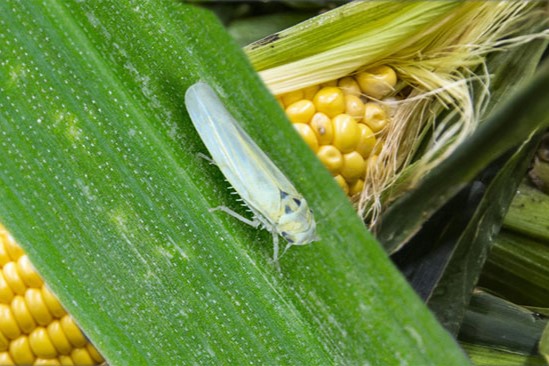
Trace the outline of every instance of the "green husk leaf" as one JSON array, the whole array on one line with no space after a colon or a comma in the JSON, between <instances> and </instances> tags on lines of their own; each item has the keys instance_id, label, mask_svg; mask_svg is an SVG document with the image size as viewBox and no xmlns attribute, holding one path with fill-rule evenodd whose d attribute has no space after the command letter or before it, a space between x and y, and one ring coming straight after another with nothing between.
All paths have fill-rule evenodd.
<instances>
[{"instance_id":1,"label":"green husk leaf","mask_svg":"<svg viewBox=\"0 0 549 366\"><path fill-rule=\"evenodd\" d=\"M486 185L486 190L475 212L472 216L467 226L458 231L456 242L446 268L434 290L428 304L448 330L454 333L459 329L465 307L469 301L471 292L477 282L496 233L498 232L504 217L519 184L525 174L539 143L541 136L536 136L514 153L493 178L492 170L497 169L500 163L492 163L483 174L478 177L474 184ZM545 48L546 42L537 42L528 44L507 54L495 55L493 59L489 61L489 65L495 64L494 70L498 73L494 80L501 90L496 88L495 98L490 108L497 116L498 112L498 104L507 107L502 97L511 84L501 82L501 78L505 78L511 68L517 68L516 58L521 51L523 60L526 56L531 57L531 64L520 65L519 72L515 77L523 79L535 68L536 63ZM548 115L542 112L539 116L541 120ZM493 123L489 119L486 124ZM477 154L473 153L471 159ZM537 128L532 127L532 132Z\"/></svg>"},{"instance_id":2,"label":"green husk leaf","mask_svg":"<svg viewBox=\"0 0 549 366\"><path fill-rule=\"evenodd\" d=\"M547 365L542 355L546 357L547 353L544 349L546 345L545 335L548 324L547 318L542 316L538 310L527 309L504 300L481 290L476 290L468 307L459 335L460 343L475 365L511 366L534 365Z\"/></svg>"},{"instance_id":3,"label":"green husk leaf","mask_svg":"<svg viewBox=\"0 0 549 366\"><path fill-rule=\"evenodd\" d=\"M487 186L484 194L477 208L467 224L458 235L456 243L445 270L436 286L428 302L429 306L448 330L454 334L458 331L474 287L477 282L493 242L493 237L498 233L506 211L520 181L520 177L524 175L533 154L537 146L537 141L530 141L517 150L509 159Z\"/></svg>"},{"instance_id":4,"label":"green husk leaf","mask_svg":"<svg viewBox=\"0 0 549 366\"><path fill-rule=\"evenodd\" d=\"M110 365L225 364L364 364L463 365L469 363L457 345L418 299L358 218L342 192L289 124L277 104L212 13L171 1L139 2L119 1L85 2L5 0L0 5L0 220L26 251L35 266ZM281 259L281 273L270 262L272 243L269 233L252 229L228 216L208 213L208 209L219 205L235 206L234 198L218 170L196 156L204 150L183 106L184 90L200 79L211 84L243 127L306 197L316 216L320 243L292 249Z\"/></svg>"},{"instance_id":5,"label":"green husk leaf","mask_svg":"<svg viewBox=\"0 0 549 366\"><path fill-rule=\"evenodd\" d=\"M523 184L517 192L515 199L513 201L508 214L505 218L504 224L505 228L545 242L549 242L549 210L549 195L546 194L533 187Z\"/></svg>"},{"instance_id":6,"label":"green husk leaf","mask_svg":"<svg viewBox=\"0 0 549 366\"><path fill-rule=\"evenodd\" d=\"M549 363L549 323L545 328L540 340L539 345L539 351L541 355L542 355L547 363Z\"/></svg>"},{"instance_id":7,"label":"green husk leaf","mask_svg":"<svg viewBox=\"0 0 549 366\"><path fill-rule=\"evenodd\" d=\"M541 317L529 310L482 291L476 290L467 309L458 338L462 342L525 355L537 355L539 343L543 332L548 322L546 318Z\"/></svg>"},{"instance_id":8,"label":"green husk leaf","mask_svg":"<svg viewBox=\"0 0 549 366\"><path fill-rule=\"evenodd\" d=\"M434 212L458 192L496 158L515 145L525 141L532 134L549 126L549 116L546 101L549 97L549 89L545 87L549 81L549 64L547 61L527 85L523 85L509 100L491 113L489 117L467 141L463 142L455 152L429 173L418 185L415 189L407 193L390 207L383 216L381 228L378 233L378 237L384 244L388 251L392 252L404 244Z\"/></svg>"},{"instance_id":9,"label":"green husk leaf","mask_svg":"<svg viewBox=\"0 0 549 366\"><path fill-rule=\"evenodd\" d=\"M279 94L343 77L352 73L362 66L373 64L391 55L397 50L404 49L416 40L418 35L433 34L440 25L440 20L447 16L460 5L460 1L446 1L402 2L386 0L370 2L352 2L310 19L284 31L279 32L249 45L245 50L251 62L274 94Z\"/></svg>"},{"instance_id":10,"label":"green husk leaf","mask_svg":"<svg viewBox=\"0 0 549 366\"><path fill-rule=\"evenodd\" d=\"M514 353L477 345L475 344L461 343L462 347L471 359L474 365L479 366L543 366L547 365L546 361L541 356L535 356L519 354Z\"/></svg>"},{"instance_id":11,"label":"green husk leaf","mask_svg":"<svg viewBox=\"0 0 549 366\"><path fill-rule=\"evenodd\" d=\"M291 12L277 13L233 20L227 27L228 31L239 45L244 46L269 35L275 33L298 23L315 15L315 13L301 11L303 12Z\"/></svg>"},{"instance_id":12,"label":"green husk leaf","mask_svg":"<svg viewBox=\"0 0 549 366\"><path fill-rule=\"evenodd\" d=\"M478 284L516 303L530 306L547 307L549 303L549 243L536 241L529 237L505 229L497 236ZM522 198L517 195L509 212L516 210L513 205ZM524 191L524 184L519 190Z\"/></svg>"}]
</instances>

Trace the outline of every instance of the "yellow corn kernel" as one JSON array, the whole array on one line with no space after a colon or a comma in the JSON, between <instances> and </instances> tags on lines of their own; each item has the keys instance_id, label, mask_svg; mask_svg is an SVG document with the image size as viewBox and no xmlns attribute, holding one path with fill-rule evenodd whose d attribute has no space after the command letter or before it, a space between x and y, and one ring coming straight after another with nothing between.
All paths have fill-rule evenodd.
<instances>
[{"instance_id":1,"label":"yellow corn kernel","mask_svg":"<svg viewBox=\"0 0 549 366\"><path fill-rule=\"evenodd\" d=\"M342 90L345 95L352 95L357 96L357 97L361 95L361 90L356 80L352 77L343 77L345 78L341 78L338 82L338 85Z\"/></svg>"},{"instance_id":2,"label":"yellow corn kernel","mask_svg":"<svg viewBox=\"0 0 549 366\"><path fill-rule=\"evenodd\" d=\"M332 80L325 82L320 85L323 87L333 87L337 86L337 84L338 80Z\"/></svg>"},{"instance_id":3,"label":"yellow corn kernel","mask_svg":"<svg viewBox=\"0 0 549 366\"><path fill-rule=\"evenodd\" d=\"M303 91L301 90L298 90L286 93L279 96L283 103L286 107L290 105L295 102L300 101L298 100L304 99Z\"/></svg>"},{"instance_id":4,"label":"yellow corn kernel","mask_svg":"<svg viewBox=\"0 0 549 366\"><path fill-rule=\"evenodd\" d=\"M17 272L16 263L12 261L3 266L2 272L3 271L4 278L9 286L15 293L23 296L27 288L26 286Z\"/></svg>"},{"instance_id":5,"label":"yellow corn kernel","mask_svg":"<svg viewBox=\"0 0 549 366\"><path fill-rule=\"evenodd\" d=\"M69 356L74 347L82 347L74 354L85 364L94 364L103 362L101 355L89 342L52 293L47 288L27 257L22 250L0 224L0 261L4 260L0 267L0 365L7 364L74 364L73 359Z\"/></svg>"},{"instance_id":6,"label":"yellow corn kernel","mask_svg":"<svg viewBox=\"0 0 549 366\"><path fill-rule=\"evenodd\" d=\"M357 122L350 116L346 114L341 114L332 119L332 123L334 131L333 145L337 148L343 153L348 153L356 149L359 142L360 136L360 131Z\"/></svg>"},{"instance_id":7,"label":"yellow corn kernel","mask_svg":"<svg viewBox=\"0 0 549 366\"><path fill-rule=\"evenodd\" d=\"M73 361L76 365L94 365L95 363L86 348L75 348L71 353L71 357Z\"/></svg>"},{"instance_id":8,"label":"yellow corn kernel","mask_svg":"<svg viewBox=\"0 0 549 366\"><path fill-rule=\"evenodd\" d=\"M21 330L19 327L11 309L8 305L4 304L0 304L0 330L6 338L10 339L14 339L20 336Z\"/></svg>"},{"instance_id":9,"label":"yellow corn kernel","mask_svg":"<svg viewBox=\"0 0 549 366\"><path fill-rule=\"evenodd\" d=\"M22 255L17 261L17 270L24 283L29 287L39 288L43 285L43 281L34 268L29 260L27 255Z\"/></svg>"},{"instance_id":10,"label":"yellow corn kernel","mask_svg":"<svg viewBox=\"0 0 549 366\"><path fill-rule=\"evenodd\" d=\"M293 125L295 129L296 129L303 139L311 149L315 152L318 150L318 142L317 138L315 134L309 125L302 123L294 123Z\"/></svg>"},{"instance_id":11,"label":"yellow corn kernel","mask_svg":"<svg viewBox=\"0 0 549 366\"><path fill-rule=\"evenodd\" d=\"M312 101L303 99L293 103L287 107L285 111L287 116L292 123L308 123L316 112L315 107Z\"/></svg>"},{"instance_id":12,"label":"yellow corn kernel","mask_svg":"<svg viewBox=\"0 0 549 366\"><path fill-rule=\"evenodd\" d=\"M365 106L361 99L354 95L345 95L346 109L345 113L351 116L359 123L363 118L365 110Z\"/></svg>"},{"instance_id":13,"label":"yellow corn kernel","mask_svg":"<svg viewBox=\"0 0 549 366\"><path fill-rule=\"evenodd\" d=\"M360 132L360 137L359 142L355 150L361 154L363 158L368 158L373 150L376 143L376 138L374 132L366 125L360 122L358 125Z\"/></svg>"},{"instance_id":14,"label":"yellow corn kernel","mask_svg":"<svg viewBox=\"0 0 549 366\"><path fill-rule=\"evenodd\" d=\"M38 324L42 325L46 325L50 323L54 319L48 308L43 298L40 290L32 288L26 291L25 296L25 301L29 310L34 318Z\"/></svg>"},{"instance_id":15,"label":"yellow corn kernel","mask_svg":"<svg viewBox=\"0 0 549 366\"><path fill-rule=\"evenodd\" d=\"M59 320L52 321L47 327L47 331L50 339L52 343L57 350L61 354L68 354L71 350L73 348L63 330L61 324Z\"/></svg>"},{"instance_id":16,"label":"yellow corn kernel","mask_svg":"<svg viewBox=\"0 0 549 366\"><path fill-rule=\"evenodd\" d=\"M360 72L356 75L356 79L363 93L375 99L380 99L393 92L397 81L397 77L395 71L389 66L382 65Z\"/></svg>"},{"instance_id":17,"label":"yellow corn kernel","mask_svg":"<svg viewBox=\"0 0 549 366\"><path fill-rule=\"evenodd\" d=\"M343 155L343 165L341 169L341 175L348 181L353 181L359 178L363 178L365 174L366 170L366 163L363 157L356 151L351 152Z\"/></svg>"},{"instance_id":18,"label":"yellow corn kernel","mask_svg":"<svg viewBox=\"0 0 549 366\"><path fill-rule=\"evenodd\" d=\"M9 353L10 352L1 352L0 355L0 365L6 366L10 365L15 365L15 364Z\"/></svg>"},{"instance_id":19,"label":"yellow corn kernel","mask_svg":"<svg viewBox=\"0 0 549 366\"><path fill-rule=\"evenodd\" d=\"M0 333L0 352L8 351L9 341L4 335L1 331ZM0 364L1 365L2 365L1 361Z\"/></svg>"},{"instance_id":20,"label":"yellow corn kernel","mask_svg":"<svg viewBox=\"0 0 549 366\"><path fill-rule=\"evenodd\" d=\"M303 98L309 100L313 100L313 99L315 95L318 91L320 89L319 85L313 85L315 86L310 86L303 89L302 88L303 94Z\"/></svg>"},{"instance_id":21,"label":"yellow corn kernel","mask_svg":"<svg viewBox=\"0 0 549 366\"><path fill-rule=\"evenodd\" d=\"M359 179L354 182L354 183L350 185L349 190L349 195L352 196L359 194L362 192L364 185L364 180L360 179Z\"/></svg>"},{"instance_id":22,"label":"yellow corn kernel","mask_svg":"<svg viewBox=\"0 0 549 366\"><path fill-rule=\"evenodd\" d=\"M379 138L375 145L373 151L372 149L371 155L379 155L382 150L383 146L383 140Z\"/></svg>"},{"instance_id":23,"label":"yellow corn kernel","mask_svg":"<svg viewBox=\"0 0 549 366\"><path fill-rule=\"evenodd\" d=\"M41 358L37 358L35 361L34 366L46 366L65 365L61 363L59 359L55 358L51 358L45 359Z\"/></svg>"},{"instance_id":24,"label":"yellow corn kernel","mask_svg":"<svg viewBox=\"0 0 549 366\"><path fill-rule=\"evenodd\" d=\"M318 91L313 100L315 106L317 111L324 113L329 117L332 118L340 114L344 113L346 108L344 95L340 88L336 87L324 87Z\"/></svg>"},{"instance_id":25,"label":"yellow corn kernel","mask_svg":"<svg viewBox=\"0 0 549 366\"><path fill-rule=\"evenodd\" d=\"M58 318L60 318L66 314L66 312L55 296L53 294L47 287L46 285L42 285L41 291L42 297L51 314Z\"/></svg>"},{"instance_id":26,"label":"yellow corn kernel","mask_svg":"<svg viewBox=\"0 0 549 366\"><path fill-rule=\"evenodd\" d=\"M91 343L86 344L86 348L88 352L94 361L98 363L104 362L104 360L100 353L97 350Z\"/></svg>"},{"instance_id":27,"label":"yellow corn kernel","mask_svg":"<svg viewBox=\"0 0 549 366\"><path fill-rule=\"evenodd\" d=\"M345 194L349 194L349 187L346 181L341 175L338 175L334 177L335 180L339 185L344 192Z\"/></svg>"},{"instance_id":28,"label":"yellow corn kernel","mask_svg":"<svg viewBox=\"0 0 549 366\"><path fill-rule=\"evenodd\" d=\"M29 343L31 348L33 352L37 357L46 358L50 358L57 357L58 353L51 340L45 327L37 327L29 336Z\"/></svg>"},{"instance_id":29,"label":"yellow corn kernel","mask_svg":"<svg viewBox=\"0 0 549 366\"><path fill-rule=\"evenodd\" d=\"M70 356L66 355L61 355L59 356L59 360L62 366L63 365L67 365L67 366L71 365L75 365L74 362Z\"/></svg>"},{"instance_id":30,"label":"yellow corn kernel","mask_svg":"<svg viewBox=\"0 0 549 366\"><path fill-rule=\"evenodd\" d=\"M321 146L317 152L317 156L324 166L329 170L332 175L337 175L341 169L343 165L343 157L340 151L335 147L331 145L325 145Z\"/></svg>"},{"instance_id":31,"label":"yellow corn kernel","mask_svg":"<svg viewBox=\"0 0 549 366\"><path fill-rule=\"evenodd\" d=\"M36 358L32 351L30 347L28 336L22 335L10 343L9 352L13 361L17 364L29 365L33 363Z\"/></svg>"},{"instance_id":32,"label":"yellow corn kernel","mask_svg":"<svg viewBox=\"0 0 549 366\"><path fill-rule=\"evenodd\" d=\"M9 286L5 279L2 271L0 271L0 303L9 304L12 300L15 295Z\"/></svg>"},{"instance_id":33,"label":"yellow corn kernel","mask_svg":"<svg viewBox=\"0 0 549 366\"><path fill-rule=\"evenodd\" d=\"M37 325L34 319L29 310L24 298L18 294L11 303L11 309L14 317L23 333L30 333Z\"/></svg>"},{"instance_id":34,"label":"yellow corn kernel","mask_svg":"<svg viewBox=\"0 0 549 366\"><path fill-rule=\"evenodd\" d=\"M82 347L86 344L87 340L86 339L78 327L74 322L74 321L69 315L65 315L61 320L61 327L70 343L75 347Z\"/></svg>"},{"instance_id":35,"label":"yellow corn kernel","mask_svg":"<svg viewBox=\"0 0 549 366\"><path fill-rule=\"evenodd\" d=\"M4 230L2 226L0 226L0 265L2 266L11 261L11 257L10 259L5 243L8 241L7 237L9 234Z\"/></svg>"},{"instance_id":36,"label":"yellow corn kernel","mask_svg":"<svg viewBox=\"0 0 549 366\"><path fill-rule=\"evenodd\" d=\"M331 143L333 139L333 131L332 122L330 118L325 114L317 111L314 115L311 120L310 125L312 129L315 134L320 145L325 145Z\"/></svg>"},{"instance_id":37,"label":"yellow corn kernel","mask_svg":"<svg viewBox=\"0 0 549 366\"><path fill-rule=\"evenodd\" d=\"M8 232L8 234L4 236L4 244L7 251L7 252L12 260L13 261L17 261L18 258L24 254L23 250L19 247L11 235Z\"/></svg>"},{"instance_id":38,"label":"yellow corn kernel","mask_svg":"<svg viewBox=\"0 0 549 366\"><path fill-rule=\"evenodd\" d=\"M367 124L371 129L372 131L376 133L382 130L386 126L388 122L386 113L384 108L377 103L369 102L365 104L365 109L363 123Z\"/></svg>"},{"instance_id":39,"label":"yellow corn kernel","mask_svg":"<svg viewBox=\"0 0 549 366\"><path fill-rule=\"evenodd\" d=\"M369 169L377 164L378 155L371 155L368 160L368 169Z\"/></svg>"}]
</instances>

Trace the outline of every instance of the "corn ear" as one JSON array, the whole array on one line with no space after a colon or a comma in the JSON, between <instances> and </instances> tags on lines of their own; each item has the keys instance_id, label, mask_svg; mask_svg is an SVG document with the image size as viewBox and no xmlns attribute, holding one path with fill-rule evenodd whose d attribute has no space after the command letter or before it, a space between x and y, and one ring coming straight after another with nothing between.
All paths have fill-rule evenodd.
<instances>
[{"instance_id":1,"label":"corn ear","mask_svg":"<svg viewBox=\"0 0 549 366\"><path fill-rule=\"evenodd\" d=\"M545 10L531 2L470 2L436 1L401 2L386 1L382 2L355 2L341 7L259 41L244 49L265 82L275 95L286 94L343 78L365 69L387 64L395 69L401 83L395 92L399 92L399 101L389 100L381 102L396 108L388 126L384 146L374 167L365 172L364 185L358 206L358 211L374 225L385 207L403 192L416 186L419 179L446 158L478 127L490 98L489 93L490 78L485 69L485 58L488 53L511 48L538 38L548 38L549 29L519 36L519 31L533 22L546 22ZM483 86L473 99L471 87L474 80ZM438 118L442 111L446 113L445 118Z\"/></svg>"},{"instance_id":2,"label":"corn ear","mask_svg":"<svg viewBox=\"0 0 549 366\"><path fill-rule=\"evenodd\" d=\"M5 229L0 224L0 365L96 365L105 362L103 358L83 334L72 318L64 309L35 270L24 252Z\"/></svg>"}]
</instances>

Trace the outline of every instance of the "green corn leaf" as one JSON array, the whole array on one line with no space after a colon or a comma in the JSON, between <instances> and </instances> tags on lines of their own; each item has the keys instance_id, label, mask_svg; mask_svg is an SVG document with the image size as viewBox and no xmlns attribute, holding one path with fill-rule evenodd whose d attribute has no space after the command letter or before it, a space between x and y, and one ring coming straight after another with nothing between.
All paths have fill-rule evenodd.
<instances>
[{"instance_id":1,"label":"green corn leaf","mask_svg":"<svg viewBox=\"0 0 549 366\"><path fill-rule=\"evenodd\" d=\"M547 213L549 212L549 195L527 185L521 185L514 199L504 222L504 226L508 229L542 241L549 242L549 217Z\"/></svg>"},{"instance_id":2,"label":"green corn leaf","mask_svg":"<svg viewBox=\"0 0 549 366\"><path fill-rule=\"evenodd\" d=\"M531 306L547 307L549 303L549 243L537 241L525 236L504 229L496 239L480 279L480 285L487 288L516 303Z\"/></svg>"},{"instance_id":3,"label":"green corn leaf","mask_svg":"<svg viewBox=\"0 0 549 366\"><path fill-rule=\"evenodd\" d=\"M296 24L315 15L313 12L278 12L271 14L263 15L233 20L227 27L228 31L240 46L245 46L262 38Z\"/></svg>"},{"instance_id":4,"label":"green corn leaf","mask_svg":"<svg viewBox=\"0 0 549 366\"><path fill-rule=\"evenodd\" d=\"M364 226L336 184L296 134L243 55L211 13L173 1L137 2L120 0L84 2L7 0L0 2L0 221L9 229L58 297L111 365L222 364L280 364L463 365L469 363L460 349L415 295ZM222 204L234 208L235 200L218 170L197 156L205 150L187 115L183 102L185 89L198 80L206 81L216 89L235 117L304 195L315 212L321 242L290 250L281 260L281 271L271 264L272 246L270 233L253 229L226 215L209 213L208 209Z\"/></svg>"},{"instance_id":5,"label":"green corn leaf","mask_svg":"<svg viewBox=\"0 0 549 366\"><path fill-rule=\"evenodd\" d=\"M535 151L538 139L525 144L512 155L487 186L480 202L470 220L456 239L456 243L445 270L434 290L428 304L448 330L455 334L458 330L474 287L477 282L495 237L500 229L503 218L522 177Z\"/></svg>"},{"instance_id":6,"label":"green corn leaf","mask_svg":"<svg viewBox=\"0 0 549 366\"><path fill-rule=\"evenodd\" d=\"M543 338L548 325L547 318L540 315L538 311L524 308L490 294L481 290L476 290L471 299L458 338L475 365L511 366L532 365L547 365L543 357L546 353L543 348L547 342Z\"/></svg>"},{"instance_id":7,"label":"green corn leaf","mask_svg":"<svg viewBox=\"0 0 549 366\"><path fill-rule=\"evenodd\" d=\"M543 356L546 363L549 363L549 324L547 325L546 325L545 329L541 337L539 345L539 351L542 356Z\"/></svg>"},{"instance_id":8,"label":"green corn leaf","mask_svg":"<svg viewBox=\"0 0 549 366\"><path fill-rule=\"evenodd\" d=\"M548 321L529 310L477 289L471 299L458 338L462 342L484 346L515 353L532 356L538 355L538 345Z\"/></svg>"},{"instance_id":9,"label":"green corn leaf","mask_svg":"<svg viewBox=\"0 0 549 366\"><path fill-rule=\"evenodd\" d=\"M503 351L489 347L481 346L474 344L462 343L462 346L476 366L527 366L546 366L547 362L542 358L538 356L532 356Z\"/></svg>"}]
</instances>

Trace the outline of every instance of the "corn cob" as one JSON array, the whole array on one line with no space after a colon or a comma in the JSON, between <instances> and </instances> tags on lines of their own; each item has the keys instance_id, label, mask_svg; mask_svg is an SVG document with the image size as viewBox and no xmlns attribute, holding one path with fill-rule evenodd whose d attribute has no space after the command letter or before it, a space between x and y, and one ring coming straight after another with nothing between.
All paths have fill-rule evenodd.
<instances>
[{"instance_id":1,"label":"corn cob","mask_svg":"<svg viewBox=\"0 0 549 366\"><path fill-rule=\"evenodd\" d=\"M382 99L394 95L397 82L397 75L391 67L383 65L373 68L330 82L279 95L277 98L293 125L304 140L334 177L346 194L352 197L361 193L364 186L364 178L368 169L376 164L378 154L382 147L385 128L389 122L390 113Z\"/></svg>"},{"instance_id":2,"label":"corn cob","mask_svg":"<svg viewBox=\"0 0 549 366\"><path fill-rule=\"evenodd\" d=\"M83 334L72 318L64 309L33 267L27 256L5 229L0 224L0 365L95 365L104 362L103 358Z\"/></svg>"},{"instance_id":3,"label":"corn cob","mask_svg":"<svg viewBox=\"0 0 549 366\"><path fill-rule=\"evenodd\" d=\"M345 191L354 198L358 212L373 229L388 206L406 192L414 188L424 175L450 156L479 126L490 103L490 88L491 76L486 68L486 56L497 50L509 49L538 38L547 38L549 30L517 36L522 31L541 18L545 10L533 2L480 2L426 1L401 3L389 1L380 6L374 2L354 2L323 14L322 21L312 19L247 46L245 50L262 79L279 101L298 130ZM314 129L317 123L327 123L324 117L321 122L314 122L310 114L325 113L334 125L334 116L316 109L315 103L322 100L314 94L327 87L337 87L344 93L344 111L339 100L340 113L353 117L358 126L365 125L375 134L373 153L356 154L353 160L362 177L354 177L355 170L345 171L347 177L341 174L343 156L355 150L344 145L344 151L327 147L335 144L321 139ZM393 106L385 114L379 131L362 117L357 99L366 105ZM373 75L381 76L386 65L391 65L383 83L372 83ZM355 140L343 139L349 146L358 145ZM309 47L313 40L318 43L318 47ZM383 100L396 95L396 101ZM361 165L358 154L366 161Z\"/></svg>"}]
</instances>

